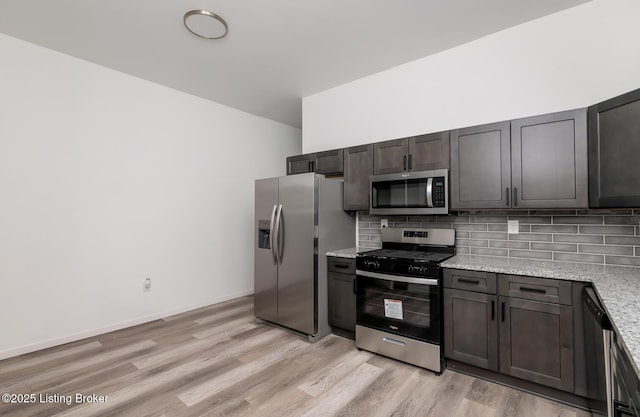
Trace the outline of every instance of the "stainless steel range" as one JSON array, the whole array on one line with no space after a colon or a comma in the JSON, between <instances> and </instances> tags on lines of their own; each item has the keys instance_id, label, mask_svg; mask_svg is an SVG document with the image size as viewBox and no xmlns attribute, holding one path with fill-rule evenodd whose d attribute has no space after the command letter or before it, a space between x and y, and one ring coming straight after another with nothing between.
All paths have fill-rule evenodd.
<instances>
[{"instance_id":1,"label":"stainless steel range","mask_svg":"<svg viewBox=\"0 0 640 417\"><path fill-rule=\"evenodd\" d=\"M382 249L358 253L356 257L356 289L357 295L356 344L358 348L374 352L438 372L442 372L442 273L439 263L454 255L455 230L450 229L382 228Z\"/></svg>"}]
</instances>

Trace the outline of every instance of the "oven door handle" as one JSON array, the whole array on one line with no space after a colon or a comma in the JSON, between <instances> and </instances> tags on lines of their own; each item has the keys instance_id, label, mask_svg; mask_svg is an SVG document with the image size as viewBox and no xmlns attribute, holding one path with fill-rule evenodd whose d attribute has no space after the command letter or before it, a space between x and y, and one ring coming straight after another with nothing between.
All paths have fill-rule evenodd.
<instances>
[{"instance_id":1,"label":"oven door handle","mask_svg":"<svg viewBox=\"0 0 640 417\"><path fill-rule=\"evenodd\" d=\"M377 279L390 280L388 281L400 282L433 286L439 285L439 279L419 278L409 277L393 275L377 273L368 271L356 270L356 276L362 276Z\"/></svg>"}]
</instances>

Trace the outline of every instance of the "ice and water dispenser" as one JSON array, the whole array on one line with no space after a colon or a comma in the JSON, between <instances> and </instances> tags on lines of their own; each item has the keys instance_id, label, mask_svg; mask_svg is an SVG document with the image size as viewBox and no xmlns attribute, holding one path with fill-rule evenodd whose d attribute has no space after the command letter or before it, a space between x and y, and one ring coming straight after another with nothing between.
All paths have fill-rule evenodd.
<instances>
[{"instance_id":1,"label":"ice and water dispenser","mask_svg":"<svg viewBox=\"0 0 640 417\"><path fill-rule=\"evenodd\" d=\"M271 234L270 225L270 220L258 220L258 248L267 249L271 249L270 242L270 232Z\"/></svg>"}]
</instances>

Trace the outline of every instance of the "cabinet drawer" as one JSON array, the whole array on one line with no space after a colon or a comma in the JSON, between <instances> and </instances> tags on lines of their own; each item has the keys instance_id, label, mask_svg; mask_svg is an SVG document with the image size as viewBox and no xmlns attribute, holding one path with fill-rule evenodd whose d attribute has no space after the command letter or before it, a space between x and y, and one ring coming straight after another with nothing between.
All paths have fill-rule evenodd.
<instances>
[{"instance_id":1,"label":"cabinet drawer","mask_svg":"<svg viewBox=\"0 0 640 417\"><path fill-rule=\"evenodd\" d=\"M355 274L356 269L355 264L355 259L348 258L334 257L328 257L328 272L334 272L346 274Z\"/></svg>"},{"instance_id":2,"label":"cabinet drawer","mask_svg":"<svg viewBox=\"0 0 640 417\"><path fill-rule=\"evenodd\" d=\"M551 279L521 276L511 275L499 275L498 278L499 295L523 299L553 303L557 304L572 305L571 288L571 282Z\"/></svg>"},{"instance_id":3,"label":"cabinet drawer","mask_svg":"<svg viewBox=\"0 0 640 417\"><path fill-rule=\"evenodd\" d=\"M494 273L453 269L444 269L443 273L444 281L443 283L444 287L464 290L492 294L496 294L496 274Z\"/></svg>"}]
</instances>

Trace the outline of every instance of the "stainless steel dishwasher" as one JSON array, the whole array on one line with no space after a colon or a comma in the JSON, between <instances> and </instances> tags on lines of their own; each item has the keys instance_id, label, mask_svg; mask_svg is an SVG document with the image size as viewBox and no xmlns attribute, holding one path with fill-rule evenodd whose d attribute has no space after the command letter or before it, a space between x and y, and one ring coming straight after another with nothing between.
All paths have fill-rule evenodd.
<instances>
[{"instance_id":1,"label":"stainless steel dishwasher","mask_svg":"<svg viewBox=\"0 0 640 417\"><path fill-rule=\"evenodd\" d=\"M610 363L611 365L611 356L610 349L611 345L612 329L611 323L593 288L585 287L582 293L582 298L585 309L584 329L585 333L585 353L587 364L586 370L588 399L592 414L596 416L613 416L612 385Z\"/></svg>"}]
</instances>

